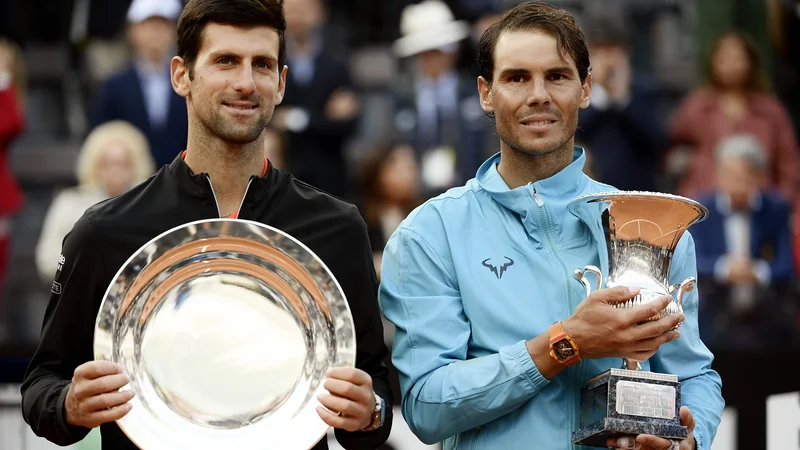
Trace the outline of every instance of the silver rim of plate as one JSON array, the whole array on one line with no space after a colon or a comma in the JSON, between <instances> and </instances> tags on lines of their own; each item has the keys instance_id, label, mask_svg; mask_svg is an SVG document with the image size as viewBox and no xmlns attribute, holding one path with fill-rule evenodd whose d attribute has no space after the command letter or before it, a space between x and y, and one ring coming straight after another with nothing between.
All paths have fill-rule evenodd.
<instances>
[{"instance_id":1,"label":"silver rim of plate","mask_svg":"<svg viewBox=\"0 0 800 450\"><path fill-rule=\"evenodd\" d=\"M329 427L317 416L318 395L327 391L321 386L329 367L355 366L355 331L350 309L340 285L319 257L292 236L267 225L239 219L211 219L187 223L160 234L135 252L117 273L106 291L97 316L94 338L94 358L119 363L131 382L121 390L135 390L131 411L117 423L130 440L142 449L165 448L309 449L324 437Z\"/></svg>"}]
</instances>

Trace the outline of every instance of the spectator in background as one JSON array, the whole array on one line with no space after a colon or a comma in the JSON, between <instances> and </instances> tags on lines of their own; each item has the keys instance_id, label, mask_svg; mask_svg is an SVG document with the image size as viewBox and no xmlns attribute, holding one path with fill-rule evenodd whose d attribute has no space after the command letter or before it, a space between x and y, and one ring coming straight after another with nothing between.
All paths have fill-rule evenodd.
<instances>
[{"instance_id":1,"label":"spectator in background","mask_svg":"<svg viewBox=\"0 0 800 450\"><path fill-rule=\"evenodd\" d=\"M632 39L626 19L619 14L609 13L587 17L583 27L587 37L591 57L592 90L590 107L580 112L579 123L576 139L592 148L595 175L597 180L624 190L640 190L649 191L662 190L657 183L660 160L666 145L666 134L659 115L659 95L656 84L646 75L635 72L632 66L629 45Z\"/></svg>"},{"instance_id":2,"label":"spectator in background","mask_svg":"<svg viewBox=\"0 0 800 450\"><path fill-rule=\"evenodd\" d=\"M418 190L419 171L414 150L409 144L396 142L398 143L379 145L365 157L362 167L361 190L363 197L361 201L361 209L368 229L368 233L374 255L374 263L379 279L383 250L388 239L400 223L417 206L422 203Z\"/></svg>"},{"instance_id":3,"label":"spectator in background","mask_svg":"<svg viewBox=\"0 0 800 450\"><path fill-rule=\"evenodd\" d=\"M754 135L760 140L765 152L765 180L768 186L777 188L787 201L796 198L800 171L798 143L790 119L780 101L768 92L767 82L755 48L744 35L732 32L723 35L717 40L707 64L709 85L693 92L682 102L675 116L672 131L673 146L684 146L690 155L684 178L679 187L679 192L684 195L695 195L713 188L714 178L709 176L714 167L714 150L721 140L734 134L745 133Z\"/></svg>"},{"instance_id":4,"label":"spectator in background","mask_svg":"<svg viewBox=\"0 0 800 450\"><path fill-rule=\"evenodd\" d=\"M104 84L95 100L92 121L92 127L111 120L124 120L139 128L146 136L157 168L169 163L186 147L188 126L185 100L174 92L171 84L169 69L176 39L176 21L182 9L181 3L177 0L133 0L127 15L127 36L134 49L135 57L131 67L108 79Z\"/></svg>"},{"instance_id":5,"label":"spectator in background","mask_svg":"<svg viewBox=\"0 0 800 450\"><path fill-rule=\"evenodd\" d=\"M789 313L788 289L794 277L789 219L789 206L782 196L763 189L768 167L766 152L758 139L750 135L735 135L721 141L716 150L716 187L698 198L710 211L710 217L691 228L696 244L698 274L704 293L700 316L707 324L700 327L703 340L711 346L730 345L739 346L775 343L789 338L794 323L787 323L782 319L792 317Z\"/></svg>"},{"instance_id":6,"label":"spectator in background","mask_svg":"<svg viewBox=\"0 0 800 450\"><path fill-rule=\"evenodd\" d=\"M466 23L454 20L453 14L443 1L427 0L421 3L409 5L403 11L401 19L402 36L394 43L395 54L401 58L407 58L410 70L398 84L395 93L395 129L405 136L416 150L421 172L422 196L429 197L461 184L474 176L478 168L496 143L488 144L488 137L491 124L482 110L475 89L475 74L460 74L456 68L458 44L470 35L471 29Z\"/></svg>"},{"instance_id":7,"label":"spectator in background","mask_svg":"<svg viewBox=\"0 0 800 450\"><path fill-rule=\"evenodd\" d=\"M8 161L8 151L12 140L22 132L25 123L22 104L24 85L24 68L21 53L19 47L7 40L0 38L0 293L2 293L4 277L7 267L7 262L11 248L10 236L11 228L11 218L22 208L23 198L22 192L15 179Z\"/></svg>"},{"instance_id":8,"label":"spectator in background","mask_svg":"<svg viewBox=\"0 0 800 450\"><path fill-rule=\"evenodd\" d=\"M40 277L46 281L52 280L59 262L59 256L64 238L87 208L105 199L119 195L148 178L154 171L154 165L146 137L136 128L127 122L119 121L111 121L98 126L89 134L82 147L76 169L79 185L62 191L53 200L46 215L36 250L36 264Z\"/></svg>"},{"instance_id":9,"label":"spectator in background","mask_svg":"<svg viewBox=\"0 0 800 450\"><path fill-rule=\"evenodd\" d=\"M360 108L360 103L353 86L347 60L340 60L327 51L325 35L325 10L321 0L285 0L287 64L291 69L287 72L285 96L280 106L276 108L272 126L287 133L285 160L287 168L295 177L329 193L341 197L349 197L349 175L345 161L344 151L346 142L356 130L356 121Z\"/></svg>"}]
</instances>

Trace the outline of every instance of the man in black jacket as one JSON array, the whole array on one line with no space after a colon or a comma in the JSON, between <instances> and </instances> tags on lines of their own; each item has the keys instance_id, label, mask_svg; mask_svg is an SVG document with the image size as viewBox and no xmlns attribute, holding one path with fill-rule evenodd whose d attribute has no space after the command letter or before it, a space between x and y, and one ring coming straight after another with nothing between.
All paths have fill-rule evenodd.
<instances>
[{"instance_id":1,"label":"man in black jacket","mask_svg":"<svg viewBox=\"0 0 800 450\"><path fill-rule=\"evenodd\" d=\"M93 427L101 426L103 449L123 450L136 448L114 422L130 411L131 391L117 391L129 381L119 366L107 361L93 361L93 332L96 315L108 284L130 255L145 243L165 231L191 221L220 217L237 217L266 223L293 235L317 254L330 268L346 295L355 323L357 342L357 368L335 368L323 385L331 393L320 398L319 416L334 429L338 441L347 449L376 449L386 441L391 427L391 396L382 359L387 355L376 297L377 283L365 226L355 207L318 190L271 166L264 157L264 130L284 92L286 71L283 34L285 23L280 0L191 0L180 17L178 35L178 55L171 64L173 90L186 98L189 121L187 149L183 154L133 190L88 209L66 238L44 322L41 341L26 374L22 388L24 417L36 434L62 446L80 441ZM315 448L328 448L324 439Z\"/></svg>"}]
</instances>

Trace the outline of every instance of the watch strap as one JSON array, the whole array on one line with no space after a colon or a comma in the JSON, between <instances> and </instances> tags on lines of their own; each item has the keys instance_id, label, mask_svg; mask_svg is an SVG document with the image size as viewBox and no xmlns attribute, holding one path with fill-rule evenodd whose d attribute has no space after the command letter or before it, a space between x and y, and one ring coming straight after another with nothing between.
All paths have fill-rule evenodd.
<instances>
[{"instance_id":1,"label":"watch strap","mask_svg":"<svg viewBox=\"0 0 800 450\"><path fill-rule=\"evenodd\" d=\"M551 357L561 364L566 366L570 366L580 361L581 360L578 346L569 334L564 329L560 320L549 327L548 331L550 351ZM574 355L566 359L560 359L557 355L554 346L557 343L564 340L566 340L570 345L574 351Z\"/></svg>"},{"instance_id":2,"label":"watch strap","mask_svg":"<svg viewBox=\"0 0 800 450\"><path fill-rule=\"evenodd\" d=\"M364 432L373 431L383 426L384 422L385 413L384 412L385 407L385 403L383 399L378 394L372 393L375 397L375 408L372 414L372 418L370 424L361 430L360 431Z\"/></svg>"}]
</instances>

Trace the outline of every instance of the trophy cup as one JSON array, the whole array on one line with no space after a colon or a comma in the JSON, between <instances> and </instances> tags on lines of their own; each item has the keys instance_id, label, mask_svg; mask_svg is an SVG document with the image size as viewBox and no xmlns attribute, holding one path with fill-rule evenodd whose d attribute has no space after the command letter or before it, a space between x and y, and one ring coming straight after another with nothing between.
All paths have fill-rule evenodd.
<instances>
[{"instance_id":1,"label":"trophy cup","mask_svg":"<svg viewBox=\"0 0 800 450\"><path fill-rule=\"evenodd\" d=\"M183 224L152 239L130 257L109 285L97 316L94 340L95 359L112 361L120 365L130 381L122 390L133 390L132 410L116 424L141 449L183 448L206 449L309 449L325 436L329 428L316 413L317 396L325 391L321 384L329 367L355 365L356 344L354 326L349 307L341 287L320 258L300 242L284 232L260 223L236 219L212 219Z\"/></svg>"},{"instance_id":2,"label":"trophy cup","mask_svg":"<svg viewBox=\"0 0 800 450\"><path fill-rule=\"evenodd\" d=\"M639 295L629 301L617 304L617 308L631 308L677 292L677 298L650 320L682 313L682 296L694 288L695 279L690 277L678 284L669 285L670 263L680 238L689 226L705 219L709 210L693 200L669 194L625 191L586 195L568 205L572 213L591 222L601 218L607 257L600 260L607 264L605 278L601 269L592 265L575 271L575 276L585 286L587 297L593 288L586 274L592 273L596 278L596 288L617 286L640 287ZM624 359L621 369L613 368L586 381L581 391L581 411L580 428L571 435L574 444L606 448L608 438L646 434L675 439L682 439L688 437L688 429L680 424L680 385L677 375L656 373L642 370L640 362Z\"/></svg>"}]
</instances>

